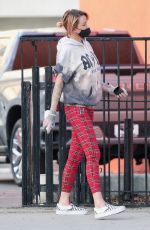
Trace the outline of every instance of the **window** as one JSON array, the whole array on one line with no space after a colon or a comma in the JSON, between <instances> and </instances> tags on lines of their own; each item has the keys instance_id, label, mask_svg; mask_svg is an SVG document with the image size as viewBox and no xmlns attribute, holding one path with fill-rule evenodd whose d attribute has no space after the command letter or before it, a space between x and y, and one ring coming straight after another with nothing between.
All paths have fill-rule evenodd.
<instances>
[{"instance_id":1,"label":"window","mask_svg":"<svg viewBox=\"0 0 150 230\"><path fill-rule=\"evenodd\" d=\"M47 42L49 41L40 41L36 42L37 47L37 51L35 53L35 48L31 41L23 41L22 45L23 51L23 68L25 69L32 68L32 66L37 65L35 66L43 67L48 66L48 57L50 57L50 61L51 65L55 65L56 59L56 48L57 42L55 41ZM12 70L17 70L21 68L21 42L18 47L16 55L13 66ZM48 54L48 45L50 45L50 54Z\"/></svg>"},{"instance_id":2,"label":"window","mask_svg":"<svg viewBox=\"0 0 150 230\"><path fill-rule=\"evenodd\" d=\"M0 37L0 65L1 65L4 54L7 46L10 39L9 37Z\"/></svg>"}]
</instances>

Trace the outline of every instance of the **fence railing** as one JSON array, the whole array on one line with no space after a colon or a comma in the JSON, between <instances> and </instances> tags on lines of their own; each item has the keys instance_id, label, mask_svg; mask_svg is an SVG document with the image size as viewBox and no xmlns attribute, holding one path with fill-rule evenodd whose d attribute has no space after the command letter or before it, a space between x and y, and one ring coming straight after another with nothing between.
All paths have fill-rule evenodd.
<instances>
[{"instance_id":1,"label":"fence railing","mask_svg":"<svg viewBox=\"0 0 150 230\"><path fill-rule=\"evenodd\" d=\"M95 107L93 124L97 140L101 150L100 172L102 192L105 199L112 203L121 204L132 206L142 205L146 206L150 206L150 72L150 67L147 63L149 42L150 38L107 37L90 37L89 40L93 46L101 64L102 70L103 81L110 81L112 84L119 85L126 88L129 94L128 99L118 99L105 93L101 102ZM66 162L71 140L71 127L66 121L63 104L59 102L59 110L57 113L57 120L55 129L48 135L43 129L42 124L44 110L49 109L50 107L54 76L52 67L56 56L56 45L59 38L46 36L30 36L22 36L20 49L21 55L22 81L22 129L23 153L22 203L24 206L29 205L35 205L54 206L58 199L61 189L61 179L64 166ZM78 169L72 193L72 199L74 203L79 204L92 205L93 201L86 177L86 161L84 157ZM144 52L144 58L141 57L137 48L137 43L142 43ZM26 78L30 76L25 76L25 69L32 66L31 79ZM28 52L31 56L25 55L26 47L31 48ZM31 66L28 66L28 60Z\"/></svg>"}]
</instances>

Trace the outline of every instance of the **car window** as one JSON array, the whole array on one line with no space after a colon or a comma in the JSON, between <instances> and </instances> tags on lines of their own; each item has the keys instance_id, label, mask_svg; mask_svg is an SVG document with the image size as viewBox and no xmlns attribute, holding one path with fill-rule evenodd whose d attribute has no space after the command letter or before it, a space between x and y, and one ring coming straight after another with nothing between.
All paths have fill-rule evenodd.
<instances>
[{"instance_id":1,"label":"car window","mask_svg":"<svg viewBox=\"0 0 150 230\"><path fill-rule=\"evenodd\" d=\"M56 51L57 41L49 41L51 42L45 41L39 41L35 44L37 44L37 63L35 64L35 59L36 61L35 54L35 49L31 41L25 41L22 43L23 55L23 68L25 69L32 68L33 65L37 65L40 67L43 67L48 65L48 58L49 54L51 58L51 65L55 65L56 63ZM17 70L21 68L21 62L20 64L21 58L21 42L18 46L17 52L16 55L13 66L12 70ZM49 53L48 55L49 50L48 49L48 45L50 45L50 55Z\"/></svg>"},{"instance_id":2,"label":"car window","mask_svg":"<svg viewBox=\"0 0 150 230\"><path fill-rule=\"evenodd\" d=\"M97 57L98 57L99 61L101 64L105 61L106 66L107 65L117 65L117 43L114 39L114 41L109 40L104 42L105 41L95 41L97 40L93 41L92 40L91 44ZM119 63L122 65L130 65L131 63L131 45L132 45L131 41L130 41L124 40L126 41L122 41L118 42L118 51ZM134 45L133 48L133 64L140 64L139 61L139 59L137 55L137 48L136 50ZM105 60L104 59L102 58L105 58Z\"/></svg>"},{"instance_id":3,"label":"car window","mask_svg":"<svg viewBox=\"0 0 150 230\"><path fill-rule=\"evenodd\" d=\"M2 59L4 55L6 48L10 39L9 37L0 37L0 64L1 66Z\"/></svg>"}]
</instances>

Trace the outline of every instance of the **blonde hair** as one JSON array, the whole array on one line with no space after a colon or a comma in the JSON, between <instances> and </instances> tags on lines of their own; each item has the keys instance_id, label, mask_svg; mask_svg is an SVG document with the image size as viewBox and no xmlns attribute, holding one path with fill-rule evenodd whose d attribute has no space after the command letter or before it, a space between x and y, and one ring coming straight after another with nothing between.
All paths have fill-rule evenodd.
<instances>
[{"instance_id":1,"label":"blonde hair","mask_svg":"<svg viewBox=\"0 0 150 230\"><path fill-rule=\"evenodd\" d=\"M79 17L84 15L84 17L85 15L87 19L89 18L87 13L86 12L74 9L70 10L67 10L64 14L62 18L61 17L60 21L58 21L56 25L59 27L64 27L66 29L68 37L70 35L75 28L77 28L77 26L79 22Z\"/></svg>"}]
</instances>

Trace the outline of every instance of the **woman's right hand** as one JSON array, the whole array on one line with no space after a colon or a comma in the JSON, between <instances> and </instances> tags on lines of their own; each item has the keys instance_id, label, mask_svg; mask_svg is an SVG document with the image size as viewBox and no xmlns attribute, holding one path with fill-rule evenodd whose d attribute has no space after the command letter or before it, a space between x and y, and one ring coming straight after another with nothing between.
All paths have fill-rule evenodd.
<instances>
[{"instance_id":1,"label":"woman's right hand","mask_svg":"<svg viewBox=\"0 0 150 230\"><path fill-rule=\"evenodd\" d=\"M46 110L44 114L43 128L45 128L47 132L48 135L55 126L55 123L56 113L52 113L50 110Z\"/></svg>"}]
</instances>

